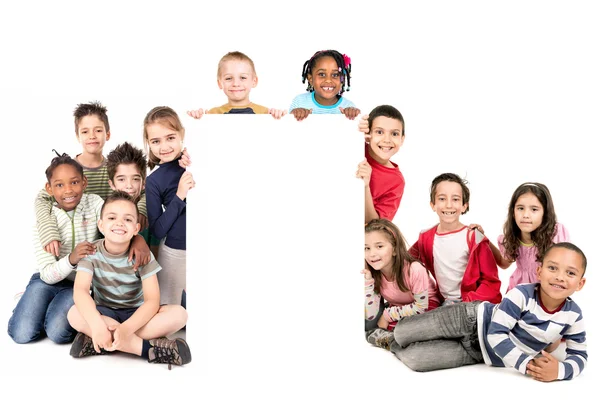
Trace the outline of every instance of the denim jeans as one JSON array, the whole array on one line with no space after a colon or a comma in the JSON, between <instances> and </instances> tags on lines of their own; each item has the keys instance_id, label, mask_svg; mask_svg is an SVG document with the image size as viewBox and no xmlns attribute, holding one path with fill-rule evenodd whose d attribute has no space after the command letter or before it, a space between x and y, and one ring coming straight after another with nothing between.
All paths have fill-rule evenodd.
<instances>
[{"instance_id":1,"label":"denim jeans","mask_svg":"<svg viewBox=\"0 0 600 400\"><path fill-rule=\"evenodd\" d=\"M72 342L77 332L70 325L67 319L67 313L74 304L73 297L73 281L66 280L50 285L42 281L39 273L33 274L27 287L14 310L8 324L8 335L17 343L22 344L31 342L46 335L49 339L58 344Z\"/></svg>"},{"instance_id":2,"label":"denim jeans","mask_svg":"<svg viewBox=\"0 0 600 400\"><path fill-rule=\"evenodd\" d=\"M394 330L394 337L395 341L392 345L391 350L403 363L413 370L422 372L441 369L452 368L483 362L483 358L479 344L477 329L477 309L480 301L459 303L440 307L422 314L400 319Z\"/></svg>"}]
</instances>

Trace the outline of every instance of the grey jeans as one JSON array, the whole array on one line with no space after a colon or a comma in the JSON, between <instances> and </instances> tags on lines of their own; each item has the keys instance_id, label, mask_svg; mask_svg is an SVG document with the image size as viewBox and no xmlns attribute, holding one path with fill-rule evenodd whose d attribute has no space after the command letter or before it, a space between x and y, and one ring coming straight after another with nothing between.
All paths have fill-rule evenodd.
<instances>
[{"instance_id":1,"label":"grey jeans","mask_svg":"<svg viewBox=\"0 0 600 400\"><path fill-rule=\"evenodd\" d=\"M394 330L395 343L392 343L391 350L403 363L413 370L422 372L450 368L479 363L483 362L477 331L477 309L481 301L454 304L440 307L422 314L401 319L397 324Z\"/></svg>"}]
</instances>

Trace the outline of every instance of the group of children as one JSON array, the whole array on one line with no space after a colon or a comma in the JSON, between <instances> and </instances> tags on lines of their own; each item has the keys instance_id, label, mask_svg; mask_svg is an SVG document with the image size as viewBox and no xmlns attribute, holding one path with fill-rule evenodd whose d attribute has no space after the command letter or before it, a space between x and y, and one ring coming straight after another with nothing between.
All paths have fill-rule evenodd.
<instances>
[{"instance_id":1,"label":"group of children","mask_svg":"<svg viewBox=\"0 0 600 400\"><path fill-rule=\"evenodd\" d=\"M394 106L380 105L359 120L359 130L365 134L365 159L358 164L356 174L365 184L365 326L367 342L390 350L411 369L425 371L483 362L497 366L511 366L541 382L578 376L588 359L581 311L570 296L585 284L586 255L570 242L566 228L558 223L549 190L541 183L527 182L518 187L511 198L504 228L497 247L484 236L483 228L476 224L465 226L459 218L469 210L470 193L465 180L450 172L434 177L430 190L430 205L440 222L422 233L410 248L393 220L404 194L405 180L397 164L391 161L405 140L404 117ZM58 344L73 341L70 354L75 357L108 353L117 350L138 355L152 362L182 365L192 361L186 340L166 338L186 326L186 196L196 183L186 167L191 163L183 145L185 130L176 112L168 107L155 107L144 118L143 141L147 154L125 141L104 158L103 148L111 133L105 108L98 103L80 104L74 112L76 134L83 152L74 158L57 154L46 171L46 188L36 197L35 253L38 265L8 324L9 335L18 343L27 343L45 335ZM304 63L301 79L307 92L294 97L288 111L252 104L249 92L259 83L253 61L241 52L229 52L218 62L217 81L228 102L218 107L188 111L188 115L199 120L203 114L271 114L276 120L290 112L298 122L313 114L343 114L352 121L361 111L342 94L350 89L351 59L336 50L320 50ZM517 263L503 299L497 267L507 268ZM560 362L551 354L563 338L566 344L566 358Z\"/></svg>"},{"instance_id":2,"label":"group of children","mask_svg":"<svg viewBox=\"0 0 600 400\"><path fill-rule=\"evenodd\" d=\"M46 170L46 186L35 200L36 222L34 243L37 266L8 323L8 333L16 343L28 343L46 336L56 343L72 343L70 353L75 358L119 351L138 355L152 363L183 365L192 361L189 347L184 338L166 338L185 327L187 320L185 296L186 280L186 196L195 185L193 177L186 168L191 162L183 148L184 128L175 111L168 107L155 107L144 118L143 138L147 153L127 142L121 143L105 157L103 153L104 145L111 136L106 108L98 102L77 105L74 114L76 136L83 150L75 157L57 153ZM153 172L146 178L148 168Z\"/></svg>"},{"instance_id":3,"label":"group of children","mask_svg":"<svg viewBox=\"0 0 600 400\"><path fill-rule=\"evenodd\" d=\"M443 173L433 179L430 190L430 206L439 218L439 224L420 232L417 240L409 249L397 225L391 222L399 207L405 181L397 165L389 160L402 145L405 135L403 117L391 106L379 106L361 120L359 126L366 139L366 159L360 163L356 175L365 182L365 267L362 271L365 279L365 329L367 342L391 351L410 368L417 371L429 371L478 363L511 367L540 381L567 380L579 375L587 362L586 339L581 310L570 296L584 286L587 260L581 249L569 242L569 232L557 220L550 192L544 184L533 182L522 183L512 194L502 235L498 236L498 248L487 239L481 226L476 224L466 226L459 220L469 209L470 192L465 180L452 173ZM498 267L505 269L515 263L516 269L510 278L507 294L502 298ZM565 341L566 355L561 361L552 353Z\"/></svg>"}]
</instances>

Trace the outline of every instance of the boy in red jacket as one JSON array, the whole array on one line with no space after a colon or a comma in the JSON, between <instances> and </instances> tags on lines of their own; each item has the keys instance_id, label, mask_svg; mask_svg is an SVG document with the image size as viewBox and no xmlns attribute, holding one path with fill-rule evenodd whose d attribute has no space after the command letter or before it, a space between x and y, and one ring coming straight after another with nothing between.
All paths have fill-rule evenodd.
<instances>
[{"instance_id":1,"label":"boy in red jacket","mask_svg":"<svg viewBox=\"0 0 600 400\"><path fill-rule=\"evenodd\" d=\"M459 218L469 210L469 201L470 193L465 181L455 174L445 173L436 177L432 182L430 193L430 205L439 216L439 224L430 229L421 232L417 241L410 250L411 254L420 260L436 279L442 305L453 304L461 301L468 302L477 300L499 303L502 298L500 291L501 284L493 254L489 246L489 240L477 230L471 230L460 222Z\"/></svg>"}]
</instances>

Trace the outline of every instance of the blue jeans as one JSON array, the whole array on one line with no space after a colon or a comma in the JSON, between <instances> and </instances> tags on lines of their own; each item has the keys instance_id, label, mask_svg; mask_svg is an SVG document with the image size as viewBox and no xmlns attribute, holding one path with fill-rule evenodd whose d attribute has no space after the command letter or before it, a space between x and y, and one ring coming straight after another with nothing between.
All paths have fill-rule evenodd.
<instances>
[{"instance_id":1,"label":"blue jeans","mask_svg":"<svg viewBox=\"0 0 600 400\"><path fill-rule=\"evenodd\" d=\"M480 302L463 302L437 308L422 314L401 319L397 324L394 330L394 341L390 349L403 363L413 370L422 372L441 369L452 368L484 362L479 343L477 329L477 309Z\"/></svg>"},{"instance_id":2,"label":"blue jeans","mask_svg":"<svg viewBox=\"0 0 600 400\"><path fill-rule=\"evenodd\" d=\"M8 324L8 335L17 343L22 344L34 341L46 335L49 339L58 344L72 342L77 332L70 325L67 319L67 313L74 304L73 297L73 281L66 280L50 285L42 281L39 273L33 274L27 287L14 310Z\"/></svg>"}]
</instances>

